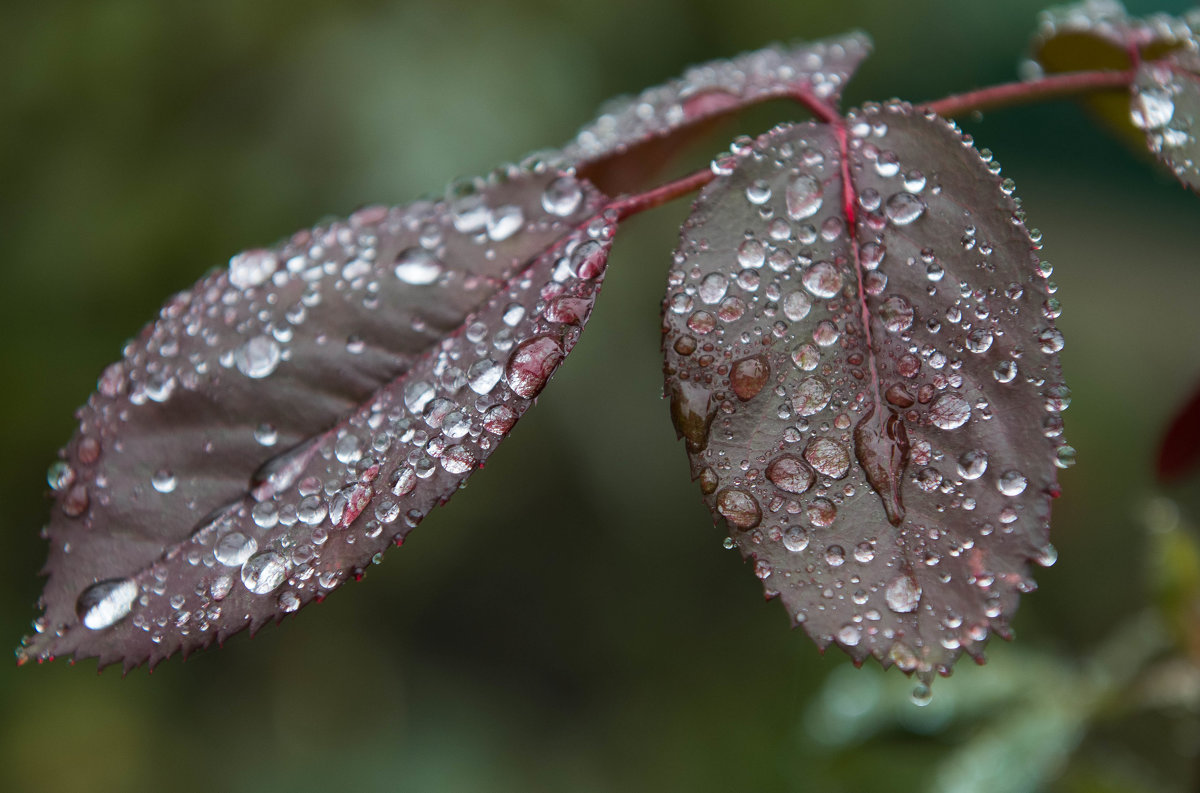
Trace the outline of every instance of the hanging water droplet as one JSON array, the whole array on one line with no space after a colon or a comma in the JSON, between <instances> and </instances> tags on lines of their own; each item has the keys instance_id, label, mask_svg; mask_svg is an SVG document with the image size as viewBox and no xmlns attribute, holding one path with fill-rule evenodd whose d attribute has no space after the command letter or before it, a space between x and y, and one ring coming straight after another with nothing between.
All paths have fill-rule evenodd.
<instances>
[{"instance_id":1,"label":"hanging water droplet","mask_svg":"<svg viewBox=\"0 0 1200 793\"><path fill-rule=\"evenodd\" d=\"M111 626L128 615L138 594L137 584L130 578L104 580L90 586L82 592L76 602L76 614L84 626L91 630L100 630Z\"/></svg>"}]
</instances>

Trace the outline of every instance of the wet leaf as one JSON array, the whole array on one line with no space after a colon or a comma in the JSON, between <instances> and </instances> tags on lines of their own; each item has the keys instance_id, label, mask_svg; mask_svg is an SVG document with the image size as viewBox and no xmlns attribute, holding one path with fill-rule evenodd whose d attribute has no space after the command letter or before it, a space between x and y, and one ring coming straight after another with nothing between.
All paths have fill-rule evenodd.
<instances>
[{"instance_id":1,"label":"wet leaf","mask_svg":"<svg viewBox=\"0 0 1200 793\"><path fill-rule=\"evenodd\" d=\"M1060 313L1011 190L950 123L897 103L854 111L844 123L783 126L763 136L701 194L685 226L668 285L664 315L666 385L673 416L707 503L762 580L769 598L776 596L822 648L836 642L859 663L869 655L923 677L947 670L963 649L979 659L990 632L1006 634L1019 592L1032 590L1028 561L1053 562L1047 536L1051 497L1057 493L1054 457L1069 465L1073 450L1063 445L1060 413L1070 401L1056 360L1063 341L1052 320Z\"/></svg>"},{"instance_id":2,"label":"wet leaf","mask_svg":"<svg viewBox=\"0 0 1200 793\"><path fill-rule=\"evenodd\" d=\"M250 251L172 299L99 379L98 390L79 412L80 428L49 473L55 501L47 531L50 549L40 629L18 653L23 659L69 655L132 666L195 650L296 610L357 575L454 493L508 433L576 342L602 281L613 225L603 210L606 199L587 183L540 162L451 186L447 199L399 208L369 207L343 220L298 233L275 249Z\"/></svg>"},{"instance_id":3,"label":"wet leaf","mask_svg":"<svg viewBox=\"0 0 1200 793\"><path fill-rule=\"evenodd\" d=\"M844 86L871 50L870 38L859 31L814 42L774 46L691 67L680 77L635 96L615 99L602 108L600 116L579 131L563 152L578 164L580 170L611 191L633 189L624 162L632 158L641 170L662 162L678 145L679 133L698 124L766 100L800 94L834 113Z\"/></svg>"},{"instance_id":4,"label":"wet leaf","mask_svg":"<svg viewBox=\"0 0 1200 793\"><path fill-rule=\"evenodd\" d=\"M1044 12L1032 49L1036 68L1052 73L1089 69L1137 70L1127 99L1114 94L1095 94L1086 100L1105 122L1131 141L1142 139L1151 151L1184 185L1200 191L1200 144L1197 140L1196 120L1200 115L1200 42L1195 31L1200 28L1200 11L1191 12L1181 19L1159 14L1143 19L1130 17L1120 3L1104 0L1095 0Z\"/></svg>"}]
</instances>

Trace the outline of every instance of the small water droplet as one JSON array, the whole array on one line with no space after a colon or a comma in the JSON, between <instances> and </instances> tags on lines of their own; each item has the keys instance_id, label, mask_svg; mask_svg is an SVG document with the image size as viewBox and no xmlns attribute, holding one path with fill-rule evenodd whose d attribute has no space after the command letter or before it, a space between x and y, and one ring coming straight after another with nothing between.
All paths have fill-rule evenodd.
<instances>
[{"instance_id":1,"label":"small water droplet","mask_svg":"<svg viewBox=\"0 0 1200 793\"><path fill-rule=\"evenodd\" d=\"M257 541L252 537L248 537L239 532L233 531L220 538L214 548L214 556L217 562L229 567L238 567L244 564L257 549Z\"/></svg>"},{"instance_id":2,"label":"small water droplet","mask_svg":"<svg viewBox=\"0 0 1200 793\"><path fill-rule=\"evenodd\" d=\"M442 263L429 251L420 247L410 247L401 252L397 257L395 264L394 271L397 278L404 283L412 285L427 285L436 281L443 269Z\"/></svg>"},{"instance_id":3,"label":"small water droplet","mask_svg":"<svg viewBox=\"0 0 1200 793\"><path fill-rule=\"evenodd\" d=\"M571 215L578 209L583 197L583 191L577 179L569 175L560 177L551 182L542 194L541 201L543 209L550 214L560 217L565 217Z\"/></svg>"},{"instance_id":4,"label":"small water droplet","mask_svg":"<svg viewBox=\"0 0 1200 793\"><path fill-rule=\"evenodd\" d=\"M281 349L279 345L272 337L261 335L249 340L235 351L233 357L236 368L249 378L259 379L267 377L275 371L281 360Z\"/></svg>"},{"instance_id":5,"label":"small water droplet","mask_svg":"<svg viewBox=\"0 0 1200 793\"><path fill-rule=\"evenodd\" d=\"M151 480L153 488L158 492L164 494L170 493L175 490L177 483L176 477L168 468L161 468L153 476Z\"/></svg>"},{"instance_id":6,"label":"small water droplet","mask_svg":"<svg viewBox=\"0 0 1200 793\"><path fill-rule=\"evenodd\" d=\"M810 541L807 532L802 528L798 526L792 526L783 532L782 541L784 546L789 552L798 553L804 551L808 546Z\"/></svg>"},{"instance_id":7,"label":"small water droplet","mask_svg":"<svg viewBox=\"0 0 1200 793\"><path fill-rule=\"evenodd\" d=\"M957 466L958 474L966 480L974 480L983 475L987 468L988 456L984 450L975 449L964 452L958 459Z\"/></svg>"}]
</instances>

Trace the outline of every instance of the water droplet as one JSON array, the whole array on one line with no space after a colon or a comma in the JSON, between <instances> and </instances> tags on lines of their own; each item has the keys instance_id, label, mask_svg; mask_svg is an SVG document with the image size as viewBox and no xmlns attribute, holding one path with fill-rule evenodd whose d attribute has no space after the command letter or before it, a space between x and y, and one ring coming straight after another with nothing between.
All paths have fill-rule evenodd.
<instances>
[{"instance_id":1,"label":"water droplet","mask_svg":"<svg viewBox=\"0 0 1200 793\"><path fill-rule=\"evenodd\" d=\"M442 263L429 251L420 247L410 247L401 252L397 257L394 270L396 277L402 282L412 285L427 285L433 283L441 274L443 267Z\"/></svg>"},{"instance_id":2,"label":"water droplet","mask_svg":"<svg viewBox=\"0 0 1200 793\"><path fill-rule=\"evenodd\" d=\"M85 627L91 630L100 630L115 624L129 614L138 593L138 587L131 578L104 580L90 586L82 592L77 600L75 608L77 616Z\"/></svg>"},{"instance_id":3,"label":"water droplet","mask_svg":"<svg viewBox=\"0 0 1200 793\"><path fill-rule=\"evenodd\" d=\"M924 202L920 197L909 192L904 191L892 195L886 203L885 214L892 223L899 226L906 226L917 220L924 213L926 206Z\"/></svg>"},{"instance_id":4,"label":"water droplet","mask_svg":"<svg viewBox=\"0 0 1200 793\"><path fill-rule=\"evenodd\" d=\"M831 397L831 388L825 380L817 376L810 376L801 381L797 386L791 400L793 407L799 415L805 417L814 415L822 410L829 404Z\"/></svg>"},{"instance_id":5,"label":"water droplet","mask_svg":"<svg viewBox=\"0 0 1200 793\"><path fill-rule=\"evenodd\" d=\"M930 405L928 413L929 420L936 426L944 430L956 429L964 425L971 417L971 409L969 404L963 396L955 392L946 392L936 397Z\"/></svg>"},{"instance_id":6,"label":"water droplet","mask_svg":"<svg viewBox=\"0 0 1200 793\"><path fill-rule=\"evenodd\" d=\"M1025 491L1028 481L1024 474L1016 470L1010 470L1003 473L997 481L997 489L1005 495L1011 497L1019 495Z\"/></svg>"},{"instance_id":7,"label":"water droplet","mask_svg":"<svg viewBox=\"0 0 1200 793\"><path fill-rule=\"evenodd\" d=\"M821 261L814 264L805 271L802 277L802 282L806 289L817 297L829 299L836 296L842 288L842 275L832 263Z\"/></svg>"},{"instance_id":8,"label":"water droplet","mask_svg":"<svg viewBox=\"0 0 1200 793\"><path fill-rule=\"evenodd\" d=\"M792 352L791 357L796 367L804 371L811 371L815 369L819 363L820 359L820 352L814 344L806 343L799 346Z\"/></svg>"},{"instance_id":9,"label":"water droplet","mask_svg":"<svg viewBox=\"0 0 1200 793\"><path fill-rule=\"evenodd\" d=\"M1016 364L1012 361L1001 361L993 370L993 376L999 383L1007 383L1011 382L1016 378L1018 371Z\"/></svg>"},{"instance_id":10,"label":"water droplet","mask_svg":"<svg viewBox=\"0 0 1200 793\"><path fill-rule=\"evenodd\" d=\"M976 449L966 451L958 458L957 465L958 474L965 479L970 480L978 479L986 471L988 463L988 454L982 450Z\"/></svg>"},{"instance_id":11,"label":"water droplet","mask_svg":"<svg viewBox=\"0 0 1200 793\"><path fill-rule=\"evenodd\" d=\"M442 467L449 473L458 474L469 472L476 465L476 458L470 449L461 445L456 445L448 448L444 451L440 459Z\"/></svg>"},{"instance_id":12,"label":"water droplet","mask_svg":"<svg viewBox=\"0 0 1200 793\"><path fill-rule=\"evenodd\" d=\"M1062 350L1064 346L1064 338L1061 332L1054 327L1043 329L1038 335L1038 341L1043 352L1049 354L1056 353Z\"/></svg>"},{"instance_id":13,"label":"water droplet","mask_svg":"<svg viewBox=\"0 0 1200 793\"><path fill-rule=\"evenodd\" d=\"M753 528L759 524L762 515L760 506L753 496L744 491L736 489L725 489L718 493L716 499L717 511L732 525L744 531Z\"/></svg>"},{"instance_id":14,"label":"water droplet","mask_svg":"<svg viewBox=\"0 0 1200 793\"><path fill-rule=\"evenodd\" d=\"M789 552L798 553L803 551L809 546L809 538L807 532L799 526L792 526L783 532L782 541L784 546Z\"/></svg>"},{"instance_id":15,"label":"water droplet","mask_svg":"<svg viewBox=\"0 0 1200 793\"><path fill-rule=\"evenodd\" d=\"M726 294L728 286L728 280L723 274L714 272L709 274L701 281L697 293L702 302L710 305L718 303Z\"/></svg>"},{"instance_id":16,"label":"water droplet","mask_svg":"<svg viewBox=\"0 0 1200 793\"><path fill-rule=\"evenodd\" d=\"M802 494L811 488L815 481L816 477L812 470L800 459L792 455L782 455L771 462L766 471L767 478L777 487L786 492L797 494Z\"/></svg>"},{"instance_id":17,"label":"water droplet","mask_svg":"<svg viewBox=\"0 0 1200 793\"><path fill-rule=\"evenodd\" d=\"M583 197L583 191L577 179L569 175L560 177L551 182L542 194L541 201L543 209L550 214L560 217L565 217L571 215L578 209Z\"/></svg>"},{"instance_id":18,"label":"water droplet","mask_svg":"<svg viewBox=\"0 0 1200 793\"><path fill-rule=\"evenodd\" d=\"M845 552L843 547L835 544L827 547L825 554L825 559L828 564L833 567L839 567L843 565L845 561Z\"/></svg>"},{"instance_id":19,"label":"water droplet","mask_svg":"<svg viewBox=\"0 0 1200 793\"><path fill-rule=\"evenodd\" d=\"M836 519L837 513L837 507L829 500L825 498L816 498L805 510L806 517L813 526L825 528L833 524ZM834 546L840 551L840 547Z\"/></svg>"},{"instance_id":20,"label":"water droplet","mask_svg":"<svg viewBox=\"0 0 1200 793\"><path fill-rule=\"evenodd\" d=\"M307 525L314 526L320 523L325 519L327 512L326 504L316 495L311 495L302 499L297 507L296 514L298 519L303 523Z\"/></svg>"},{"instance_id":21,"label":"water droplet","mask_svg":"<svg viewBox=\"0 0 1200 793\"><path fill-rule=\"evenodd\" d=\"M158 470L153 476L151 480L152 486L157 492L165 494L173 492L176 488L177 482L176 478L169 469L164 468Z\"/></svg>"},{"instance_id":22,"label":"water droplet","mask_svg":"<svg viewBox=\"0 0 1200 793\"><path fill-rule=\"evenodd\" d=\"M435 390L433 385L424 381L418 381L407 384L404 390L404 402L409 411L417 415L421 415L425 407L435 397Z\"/></svg>"},{"instance_id":23,"label":"water droplet","mask_svg":"<svg viewBox=\"0 0 1200 793\"><path fill-rule=\"evenodd\" d=\"M835 479L840 479L846 475L850 466L850 455L848 450L841 444L829 438L815 438L809 442L804 451L804 458L817 472Z\"/></svg>"},{"instance_id":24,"label":"water droplet","mask_svg":"<svg viewBox=\"0 0 1200 793\"><path fill-rule=\"evenodd\" d=\"M237 567L243 565L257 549L257 541L252 537L248 537L239 532L234 531L227 534L219 539L214 549L214 556L217 562L229 567Z\"/></svg>"},{"instance_id":25,"label":"water droplet","mask_svg":"<svg viewBox=\"0 0 1200 793\"><path fill-rule=\"evenodd\" d=\"M911 329L914 319L914 310L907 300L901 296L895 295L883 300L878 312L885 329L892 333L901 333Z\"/></svg>"},{"instance_id":26,"label":"water droplet","mask_svg":"<svg viewBox=\"0 0 1200 793\"><path fill-rule=\"evenodd\" d=\"M852 647L857 645L861 638L861 630L856 626L851 624L847 624L840 629L837 634L837 638L839 642L846 646Z\"/></svg>"},{"instance_id":27,"label":"water droplet","mask_svg":"<svg viewBox=\"0 0 1200 793\"><path fill-rule=\"evenodd\" d=\"M1171 95L1164 88L1135 86L1133 100L1131 104L1131 119L1134 125L1144 130L1155 130L1166 126L1173 119L1175 112L1175 104Z\"/></svg>"},{"instance_id":28,"label":"water droplet","mask_svg":"<svg viewBox=\"0 0 1200 793\"><path fill-rule=\"evenodd\" d=\"M360 459L361 455L361 447L359 438L352 433L346 433L337 439L334 446L334 453L337 460L342 463L348 465L353 463Z\"/></svg>"},{"instance_id":29,"label":"water droplet","mask_svg":"<svg viewBox=\"0 0 1200 793\"><path fill-rule=\"evenodd\" d=\"M809 174L802 174L792 178L788 183L785 190L785 197L788 215L795 220L802 220L813 216L821 209L823 202L823 190L819 181Z\"/></svg>"},{"instance_id":30,"label":"water droplet","mask_svg":"<svg viewBox=\"0 0 1200 793\"><path fill-rule=\"evenodd\" d=\"M745 194L748 201L754 205L761 205L770 200L772 193L770 186L765 180L758 179L745 188Z\"/></svg>"},{"instance_id":31,"label":"water droplet","mask_svg":"<svg viewBox=\"0 0 1200 793\"><path fill-rule=\"evenodd\" d=\"M515 205L505 205L492 210L489 214L486 226L489 239L497 242L507 240L519 231L524 226L525 220L522 209Z\"/></svg>"},{"instance_id":32,"label":"water droplet","mask_svg":"<svg viewBox=\"0 0 1200 793\"><path fill-rule=\"evenodd\" d=\"M272 337L261 335L251 339L236 350L233 357L236 368L248 377L256 379L265 378L275 371L281 360L281 350L279 345Z\"/></svg>"},{"instance_id":33,"label":"water droplet","mask_svg":"<svg viewBox=\"0 0 1200 793\"><path fill-rule=\"evenodd\" d=\"M279 261L274 253L267 250L258 249L243 252L231 258L229 264L229 282L238 289L247 289L259 286L268 280L278 267Z\"/></svg>"},{"instance_id":34,"label":"water droplet","mask_svg":"<svg viewBox=\"0 0 1200 793\"><path fill-rule=\"evenodd\" d=\"M515 349L508 361L505 372L508 385L519 396L530 399L536 396L544 387L549 378L563 358L564 353L557 338L550 336L535 336L520 343Z\"/></svg>"},{"instance_id":35,"label":"water droplet","mask_svg":"<svg viewBox=\"0 0 1200 793\"><path fill-rule=\"evenodd\" d=\"M483 428L492 435L501 436L507 434L517 419L516 412L504 405L497 405L488 409L483 418Z\"/></svg>"},{"instance_id":36,"label":"water droplet","mask_svg":"<svg viewBox=\"0 0 1200 793\"><path fill-rule=\"evenodd\" d=\"M347 528L354 522L368 505L373 495L372 488L359 482L341 489L331 497L328 509L328 513L331 524L337 528Z\"/></svg>"},{"instance_id":37,"label":"water droplet","mask_svg":"<svg viewBox=\"0 0 1200 793\"><path fill-rule=\"evenodd\" d=\"M297 611L301 604L299 596L294 592L290 590L280 594L277 602L280 611L287 613L291 613Z\"/></svg>"},{"instance_id":38,"label":"water droplet","mask_svg":"<svg viewBox=\"0 0 1200 793\"><path fill-rule=\"evenodd\" d=\"M275 445L278 439L278 434L276 429L273 425L264 422L258 425L254 431L254 439L261 445L265 447L270 447Z\"/></svg>"},{"instance_id":39,"label":"water droplet","mask_svg":"<svg viewBox=\"0 0 1200 793\"><path fill-rule=\"evenodd\" d=\"M752 239L742 242L738 249L737 256L738 262L743 268L758 269L762 267L765 261L766 256L766 252L762 243L757 240Z\"/></svg>"},{"instance_id":40,"label":"water droplet","mask_svg":"<svg viewBox=\"0 0 1200 793\"><path fill-rule=\"evenodd\" d=\"M810 313L812 302L806 293L799 291L794 291L787 294L783 299L781 305L784 315L789 321L796 322L805 318Z\"/></svg>"},{"instance_id":41,"label":"water droplet","mask_svg":"<svg viewBox=\"0 0 1200 793\"><path fill-rule=\"evenodd\" d=\"M413 469L406 467L402 467L395 472L391 478L391 492L397 496L404 496L411 492L415 487L417 482L417 478Z\"/></svg>"},{"instance_id":42,"label":"water droplet","mask_svg":"<svg viewBox=\"0 0 1200 793\"><path fill-rule=\"evenodd\" d=\"M731 368L730 377L730 386L736 396L742 401L748 401L759 394L770 378L770 368L765 355L757 355L736 361Z\"/></svg>"},{"instance_id":43,"label":"water droplet","mask_svg":"<svg viewBox=\"0 0 1200 793\"><path fill-rule=\"evenodd\" d=\"M893 611L899 613L909 613L916 610L922 593L921 589L912 578L906 575L902 575L890 581L885 592L885 599L889 608Z\"/></svg>"},{"instance_id":44,"label":"water droplet","mask_svg":"<svg viewBox=\"0 0 1200 793\"><path fill-rule=\"evenodd\" d=\"M246 589L255 594L266 594L272 591L282 584L287 574L287 567L284 558L278 553L274 551L267 551L249 558L243 565L241 571L241 579Z\"/></svg>"}]
</instances>

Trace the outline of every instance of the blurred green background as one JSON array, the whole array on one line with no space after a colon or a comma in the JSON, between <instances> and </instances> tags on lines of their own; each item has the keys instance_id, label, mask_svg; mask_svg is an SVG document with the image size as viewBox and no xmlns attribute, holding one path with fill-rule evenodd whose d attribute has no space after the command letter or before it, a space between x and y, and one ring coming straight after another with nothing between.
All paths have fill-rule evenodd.
<instances>
[{"instance_id":1,"label":"blurred green background","mask_svg":"<svg viewBox=\"0 0 1200 793\"><path fill-rule=\"evenodd\" d=\"M541 401L468 488L361 582L252 639L128 675L64 663L0 671L0 789L19 791L331 791L345 788L444 791L770 790L1187 791L1196 784L1200 720L1194 528L1200 516L1196 477L1163 494L1152 482L1152 455L1167 418L1200 378L1200 202L1092 125L1076 106L1058 104L993 113L963 125L1004 164L1045 242L1065 306L1063 368L1075 395L1066 428L1081 462L1063 475L1053 534L1062 558L1022 602L1015 643L994 642L988 667L961 665L923 710L909 704L910 680L815 651L722 541L692 484L660 396L659 307L666 266L687 201L630 221L614 249L604 294L583 341ZM916 101L1014 78L1039 2L694 2L503 0L498 2L180 3L97 0L89 3L6 4L0 62L0 371L4 372L0 509L0 637L14 647L37 612L47 469L99 373L165 299L232 254L369 202L405 203L448 182L566 140L603 99L663 81L690 64L785 40L867 29L878 47L847 94L850 102L898 96ZM707 146L714 153L735 133L758 133L789 112L775 107L749 113ZM1185 3L1137 3L1130 10L1181 12Z\"/></svg>"}]
</instances>

